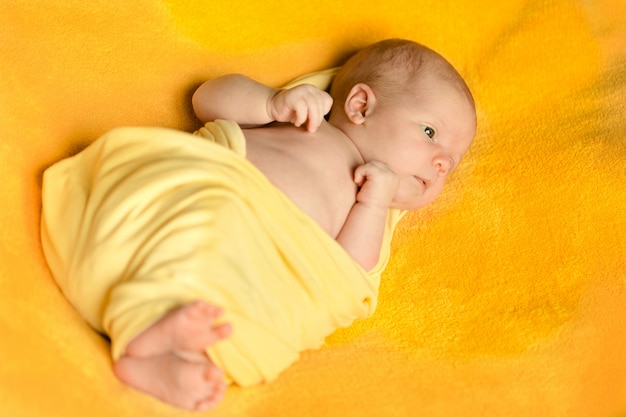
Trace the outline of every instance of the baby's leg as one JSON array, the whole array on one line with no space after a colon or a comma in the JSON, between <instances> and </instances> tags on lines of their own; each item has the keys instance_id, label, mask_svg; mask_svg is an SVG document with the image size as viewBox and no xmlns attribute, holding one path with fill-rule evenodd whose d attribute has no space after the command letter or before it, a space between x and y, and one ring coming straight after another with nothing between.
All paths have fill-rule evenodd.
<instances>
[{"instance_id":1,"label":"baby's leg","mask_svg":"<svg viewBox=\"0 0 626 417\"><path fill-rule=\"evenodd\" d=\"M220 401L225 389L222 372L209 359L205 353L205 348L230 334L231 329L228 324L215 325L215 321L221 313L220 309L202 302L193 302L170 312L129 343L125 353L115 364L115 374L126 384L176 406L196 410L210 408Z\"/></svg>"}]
</instances>

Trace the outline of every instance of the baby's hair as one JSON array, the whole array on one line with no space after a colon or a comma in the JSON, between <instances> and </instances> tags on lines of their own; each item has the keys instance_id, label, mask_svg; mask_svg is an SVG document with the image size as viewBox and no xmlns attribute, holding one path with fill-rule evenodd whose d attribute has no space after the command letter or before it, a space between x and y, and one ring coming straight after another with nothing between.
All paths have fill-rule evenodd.
<instances>
[{"instance_id":1,"label":"baby's hair","mask_svg":"<svg viewBox=\"0 0 626 417\"><path fill-rule=\"evenodd\" d=\"M400 95L414 92L414 85L427 73L442 81L447 82L465 96L474 108L474 102L471 92L463 79L453 66L444 58L440 54L425 46L409 40L397 39L389 39L372 44L362 49L350 58L341 68L334 79L330 92L334 99L336 105L342 106L351 88L358 83L364 83L373 89L379 100L392 99Z\"/></svg>"}]
</instances>

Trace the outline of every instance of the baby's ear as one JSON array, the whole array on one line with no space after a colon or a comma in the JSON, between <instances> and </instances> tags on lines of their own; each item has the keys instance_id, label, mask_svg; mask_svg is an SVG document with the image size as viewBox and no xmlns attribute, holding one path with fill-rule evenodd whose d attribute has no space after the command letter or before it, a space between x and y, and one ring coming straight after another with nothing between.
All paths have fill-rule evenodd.
<instances>
[{"instance_id":1,"label":"baby's ear","mask_svg":"<svg viewBox=\"0 0 626 417\"><path fill-rule=\"evenodd\" d=\"M359 83L351 88L344 105L344 110L348 119L355 124L362 124L367 116L372 112L375 107L377 102L376 97L372 89L367 84Z\"/></svg>"}]
</instances>

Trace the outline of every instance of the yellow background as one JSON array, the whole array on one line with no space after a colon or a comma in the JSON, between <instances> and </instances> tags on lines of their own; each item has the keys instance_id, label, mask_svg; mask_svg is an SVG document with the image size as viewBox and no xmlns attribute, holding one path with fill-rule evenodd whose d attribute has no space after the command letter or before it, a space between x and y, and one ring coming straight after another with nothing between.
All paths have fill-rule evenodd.
<instances>
[{"instance_id":1,"label":"yellow background","mask_svg":"<svg viewBox=\"0 0 626 417\"><path fill-rule=\"evenodd\" d=\"M308 353L273 384L249 389L231 388L221 406L206 416L547 416L616 417L626 415L626 15L626 3L621 0L483 1L389 0L383 2L343 1L151 1L0 0L0 230L0 414L10 416L177 416L188 415L121 385L112 374L107 342L90 330L64 299L49 275L39 245L40 179L44 167L75 152L111 128L122 125L153 125L195 130L199 125L190 108L190 95L202 81L228 72L242 72L276 87L301 74L337 65L353 50L382 38L403 37L423 42L445 55L467 79L478 103L479 130L476 141L439 200L430 207L407 216L400 225L393 248L394 258L382 280L380 306L374 317L332 335L324 349Z\"/></svg>"}]
</instances>

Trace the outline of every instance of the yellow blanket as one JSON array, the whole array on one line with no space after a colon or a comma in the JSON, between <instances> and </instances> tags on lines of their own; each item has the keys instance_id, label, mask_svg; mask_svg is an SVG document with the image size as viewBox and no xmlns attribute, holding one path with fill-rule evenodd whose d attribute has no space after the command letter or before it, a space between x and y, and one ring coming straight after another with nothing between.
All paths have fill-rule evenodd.
<instances>
[{"instance_id":1,"label":"yellow blanket","mask_svg":"<svg viewBox=\"0 0 626 417\"><path fill-rule=\"evenodd\" d=\"M270 381L298 358L301 351L320 347L328 335L338 328L350 325L355 319L369 317L375 309L380 275L388 260L390 237L397 218L391 215L386 242L377 267L369 274L361 269L340 246L245 159L245 137L235 122L217 121L205 124L197 136L164 128L119 128L103 136L79 154L56 164L44 172L42 236L43 249L54 277L68 299L94 328L111 338L114 359L119 358L130 340L171 309L200 298L225 309L223 319L232 324L235 330L231 337L207 348L208 354L230 380L244 386Z\"/></svg>"},{"instance_id":2,"label":"yellow blanket","mask_svg":"<svg viewBox=\"0 0 626 417\"><path fill-rule=\"evenodd\" d=\"M404 217L396 230L390 261L381 281L376 314L330 336L322 349L305 354L270 385L228 389L224 403L206 416L399 417L505 416L620 417L626 414L626 173L626 3L622 0L477 0L298 1L114 0L0 0L0 375L0 415L81 417L140 416L170 417L188 415L122 385L111 372L110 345L82 320L58 289L46 265L39 243L40 172L118 126L162 126L190 132L201 127L190 108L190 95L203 80L239 71L276 87L304 73L337 66L353 50L383 38L404 37L423 42L447 56L470 84L478 105L479 130L476 141L434 205Z\"/></svg>"}]
</instances>

